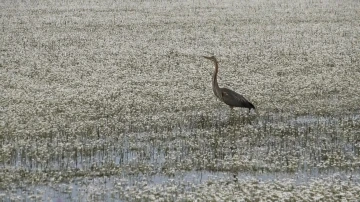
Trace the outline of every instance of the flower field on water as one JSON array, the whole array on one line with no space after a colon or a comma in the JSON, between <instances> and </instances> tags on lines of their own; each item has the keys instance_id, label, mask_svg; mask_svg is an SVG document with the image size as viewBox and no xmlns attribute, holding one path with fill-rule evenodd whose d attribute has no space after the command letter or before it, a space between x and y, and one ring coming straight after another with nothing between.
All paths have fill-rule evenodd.
<instances>
[{"instance_id":1,"label":"flower field on water","mask_svg":"<svg viewBox=\"0 0 360 202\"><path fill-rule=\"evenodd\" d=\"M167 201L281 200L306 201L357 200L360 196L360 20L359 16L360 2L351 0L339 1L332 0L318 1L303 0L292 2L283 0L215 1L186 0L182 1L95 1L91 0L59 1L0 1L0 144L0 200L5 201L144 201L152 200ZM213 64L201 56L215 55L219 61L219 85L240 93L255 105L257 111L236 108L232 110L214 96L211 84Z\"/></svg>"}]
</instances>

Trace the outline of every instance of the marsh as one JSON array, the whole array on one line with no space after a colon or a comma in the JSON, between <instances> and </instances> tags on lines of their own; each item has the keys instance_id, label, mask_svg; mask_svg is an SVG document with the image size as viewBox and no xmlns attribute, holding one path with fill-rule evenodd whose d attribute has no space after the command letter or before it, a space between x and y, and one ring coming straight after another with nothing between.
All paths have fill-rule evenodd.
<instances>
[{"instance_id":1,"label":"marsh","mask_svg":"<svg viewBox=\"0 0 360 202\"><path fill-rule=\"evenodd\" d=\"M0 3L1 14L0 77L0 200L5 201L143 201L151 200L182 201L217 201L239 199L248 200L281 200L312 201L355 200L359 198L360 168L359 164L360 132L360 53L358 36L360 32L358 12L360 7L359 1L302 1L292 2L279 0L221 1L83 1L4 1ZM248 113L247 109L231 110L213 96L211 79L212 67L202 56L211 52L221 63L220 84L244 95L256 106L257 113Z\"/></svg>"}]
</instances>

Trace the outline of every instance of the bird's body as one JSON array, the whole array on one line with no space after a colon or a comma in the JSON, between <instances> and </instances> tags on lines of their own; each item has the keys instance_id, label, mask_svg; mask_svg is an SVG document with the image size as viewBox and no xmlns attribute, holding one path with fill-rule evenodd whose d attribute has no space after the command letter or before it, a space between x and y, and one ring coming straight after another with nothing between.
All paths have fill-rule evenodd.
<instances>
[{"instance_id":1,"label":"bird's body","mask_svg":"<svg viewBox=\"0 0 360 202\"><path fill-rule=\"evenodd\" d=\"M213 74L212 83L213 91L216 97L217 97L226 104L230 106L230 108L237 107L248 108L250 112L251 109L255 109L254 105L248 101L241 95L232 90L225 88L219 88L217 81L218 66L218 62L214 56L210 57L202 56L205 58L213 61L215 65L215 69Z\"/></svg>"}]
</instances>

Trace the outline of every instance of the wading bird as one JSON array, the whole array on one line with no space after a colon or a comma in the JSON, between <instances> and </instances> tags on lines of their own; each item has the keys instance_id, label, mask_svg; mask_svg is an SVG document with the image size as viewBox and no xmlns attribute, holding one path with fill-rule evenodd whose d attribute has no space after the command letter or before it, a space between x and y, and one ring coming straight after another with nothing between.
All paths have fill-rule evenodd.
<instances>
[{"instance_id":1,"label":"wading bird","mask_svg":"<svg viewBox=\"0 0 360 202\"><path fill-rule=\"evenodd\" d=\"M248 101L241 95L237 93L236 92L226 88L219 88L217 80L218 66L218 62L214 56L209 57L203 56L205 58L210 60L214 62L215 68L212 79L212 85L213 91L216 97L217 97L226 104L229 105L232 110L233 107L237 107L248 108L250 113L251 108L255 109L254 105Z\"/></svg>"}]
</instances>

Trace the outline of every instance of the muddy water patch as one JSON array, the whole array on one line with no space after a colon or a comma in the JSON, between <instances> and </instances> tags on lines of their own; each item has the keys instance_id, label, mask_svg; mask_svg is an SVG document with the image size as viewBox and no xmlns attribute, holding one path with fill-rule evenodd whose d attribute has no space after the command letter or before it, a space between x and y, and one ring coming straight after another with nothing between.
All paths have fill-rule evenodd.
<instances>
[{"instance_id":1,"label":"muddy water patch","mask_svg":"<svg viewBox=\"0 0 360 202\"><path fill-rule=\"evenodd\" d=\"M185 172L172 177L139 175L137 176L124 176L118 177L114 176L106 177L85 178L75 179L69 183L49 184L45 186L29 186L25 188L18 188L8 193L6 197L3 197L4 201L16 200L69 201L76 201L80 199L83 201L112 201L133 200L137 198L147 198L152 200L162 198L166 198L169 200L176 200L186 196L186 198L205 194L222 196L222 188L233 190L233 194L240 192L245 192L249 189L253 189L260 193L265 193L269 191L273 193L280 191L287 193L297 195L296 190L301 190L308 193L322 193L322 190L332 188L332 194L341 194L343 189L348 191L344 196L356 197L356 186L360 186L360 175L350 175L343 173L336 173L313 176L305 174L289 174L285 173L271 174L262 174L244 173L236 175L236 179L232 174L220 172L210 172L195 171L191 172ZM208 193L209 189L215 192ZM303 197L307 197L306 193ZM309 186L309 189L304 188Z\"/></svg>"}]
</instances>

